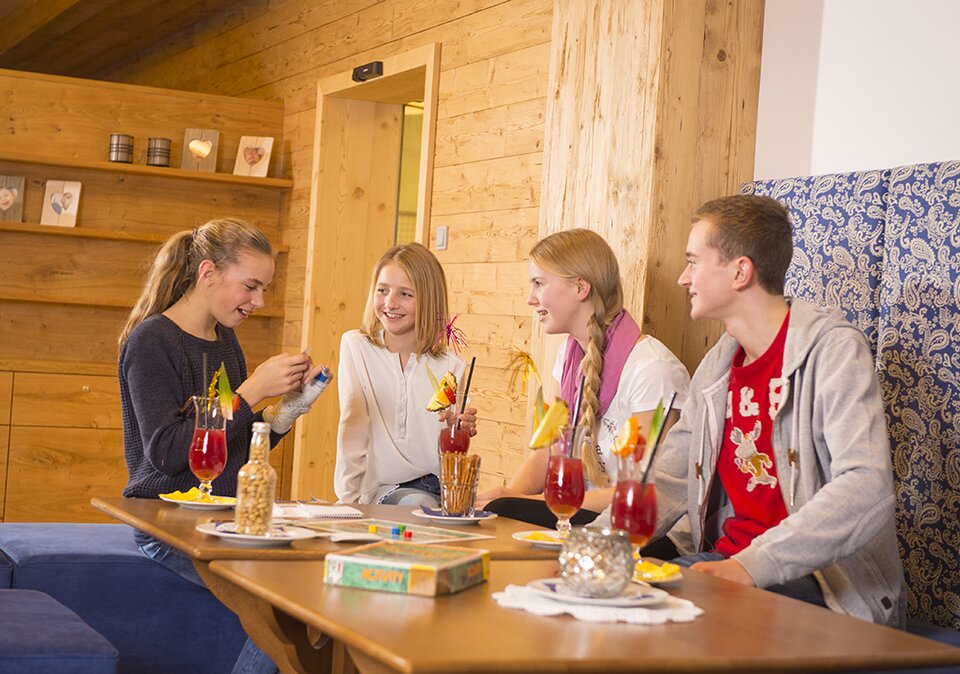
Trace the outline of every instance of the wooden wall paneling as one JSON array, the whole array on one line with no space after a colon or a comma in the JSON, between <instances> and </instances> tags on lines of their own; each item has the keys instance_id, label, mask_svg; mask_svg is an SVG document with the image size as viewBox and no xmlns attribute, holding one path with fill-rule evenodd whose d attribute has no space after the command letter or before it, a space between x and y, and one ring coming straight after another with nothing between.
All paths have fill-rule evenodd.
<instances>
[{"instance_id":1,"label":"wooden wall paneling","mask_svg":"<svg viewBox=\"0 0 960 674\"><path fill-rule=\"evenodd\" d=\"M13 376L12 372L0 371L0 521L3 521L4 505L9 442Z\"/></svg>"},{"instance_id":2,"label":"wooden wall paneling","mask_svg":"<svg viewBox=\"0 0 960 674\"><path fill-rule=\"evenodd\" d=\"M627 308L643 319L642 328L664 341L693 370L708 346L692 335L705 331L716 335L717 326L691 324L685 295L674 288L684 253L691 204L736 190L736 183L749 178L752 162L763 11L762 1L737 3L642 0L599 3L596 12L573 0L556 0L553 47L545 143L543 202L540 231L544 234L585 223L605 236L619 255ZM610 97L605 75L617 71L621 81L633 83L634 97Z\"/></svg>"},{"instance_id":3,"label":"wooden wall paneling","mask_svg":"<svg viewBox=\"0 0 960 674\"><path fill-rule=\"evenodd\" d=\"M537 241L537 223L540 211L536 206L501 210L472 212L433 216L430 246L435 249L435 231L438 226L448 227L448 250L434 251L443 264L470 262L513 262L526 259L530 250Z\"/></svg>"},{"instance_id":4,"label":"wooden wall paneling","mask_svg":"<svg viewBox=\"0 0 960 674\"><path fill-rule=\"evenodd\" d=\"M470 212L533 207L539 204L541 184L539 177L541 166L541 154L531 154L499 158L436 169L434 180L434 198L433 211L435 215Z\"/></svg>"},{"instance_id":5,"label":"wooden wall paneling","mask_svg":"<svg viewBox=\"0 0 960 674\"><path fill-rule=\"evenodd\" d=\"M525 261L495 264L451 264L445 269L451 306L461 312L482 315L497 315L528 316L533 315L526 304L528 293L528 263Z\"/></svg>"},{"instance_id":6,"label":"wooden wall paneling","mask_svg":"<svg viewBox=\"0 0 960 674\"><path fill-rule=\"evenodd\" d=\"M41 235L0 233L0 243L5 253L4 273L0 277L0 296L8 299L122 307L130 307L139 293L142 282L140 275L141 264L139 255L132 257L124 255L130 244L122 242L68 239L59 237L53 238ZM36 254L43 250L42 256Z\"/></svg>"},{"instance_id":7,"label":"wooden wall paneling","mask_svg":"<svg viewBox=\"0 0 960 674\"><path fill-rule=\"evenodd\" d=\"M13 373L8 371L0 371L0 425L5 425L10 423L12 404Z\"/></svg>"},{"instance_id":8,"label":"wooden wall paneling","mask_svg":"<svg viewBox=\"0 0 960 674\"><path fill-rule=\"evenodd\" d=\"M241 135L272 136L282 127L283 106L275 102L196 94L98 81L83 80L0 69L0 88L4 93L9 117L0 131L4 151L107 160L107 146L111 132L135 135L135 162L145 163L147 137L153 136L170 137L172 141L171 166L180 166L180 151L184 130L191 127L218 129L221 133L217 170L223 173L232 173ZM50 88L56 89L56 105L51 105ZM282 167L274 166L270 175L282 175ZM42 142L49 143L47 151Z\"/></svg>"},{"instance_id":9,"label":"wooden wall paneling","mask_svg":"<svg viewBox=\"0 0 960 674\"><path fill-rule=\"evenodd\" d=\"M441 167L522 154L541 153L545 112L544 101L541 97L515 103L441 119L437 123L437 145L435 166Z\"/></svg>"},{"instance_id":10,"label":"wooden wall paneling","mask_svg":"<svg viewBox=\"0 0 960 674\"><path fill-rule=\"evenodd\" d=\"M118 353L116 342L121 328L129 312L128 308L100 307L93 309L89 307L0 301L0 324L4 337L0 353L3 360L25 360L32 359L61 363L65 361L88 362L95 361L110 364L114 372Z\"/></svg>"},{"instance_id":11,"label":"wooden wall paneling","mask_svg":"<svg viewBox=\"0 0 960 674\"><path fill-rule=\"evenodd\" d=\"M10 425L0 425L0 522L4 521L7 470L8 462L10 429Z\"/></svg>"},{"instance_id":12,"label":"wooden wall paneling","mask_svg":"<svg viewBox=\"0 0 960 674\"><path fill-rule=\"evenodd\" d=\"M110 518L92 509L89 503L92 496L119 496L128 478L123 454L122 431L109 429L22 427L14 425L11 430L4 520L8 522L108 522Z\"/></svg>"},{"instance_id":13,"label":"wooden wall paneling","mask_svg":"<svg viewBox=\"0 0 960 674\"><path fill-rule=\"evenodd\" d=\"M705 3L703 40L699 74L700 94L698 101L697 150L692 188L694 208L711 199L739 192L739 185L753 179L764 7L763 0L728 3L710 0ZM724 331L721 324L711 321L692 321L686 313L687 323L684 329L681 358L691 371ZM686 11L685 4L679 3L676 12Z\"/></svg>"},{"instance_id":14,"label":"wooden wall paneling","mask_svg":"<svg viewBox=\"0 0 960 674\"><path fill-rule=\"evenodd\" d=\"M116 376L105 376L18 372L15 377L13 408L13 423L18 426L122 429L119 384Z\"/></svg>"},{"instance_id":15,"label":"wooden wall paneling","mask_svg":"<svg viewBox=\"0 0 960 674\"><path fill-rule=\"evenodd\" d=\"M444 116L450 117L508 104L544 97L547 92L547 83L543 76L543 64L549 61L550 43L542 43L457 68L441 71L439 104L444 110Z\"/></svg>"}]
</instances>

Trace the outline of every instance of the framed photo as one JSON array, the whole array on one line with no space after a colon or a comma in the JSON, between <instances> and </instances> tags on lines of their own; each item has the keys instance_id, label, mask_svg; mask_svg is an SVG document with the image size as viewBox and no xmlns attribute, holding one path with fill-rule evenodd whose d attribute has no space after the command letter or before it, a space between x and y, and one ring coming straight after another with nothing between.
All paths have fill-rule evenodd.
<instances>
[{"instance_id":1,"label":"framed photo","mask_svg":"<svg viewBox=\"0 0 960 674\"><path fill-rule=\"evenodd\" d=\"M185 134L181 162L181 168L208 172L216 172L216 167L219 139L219 130L187 128Z\"/></svg>"},{"instance_id":2,"label":"framed photo","mask_svg":"<svg viewBox=\"0 0 960 674\"><path fill-rule=\"evenodd\" d=\"M0 176L0 221L5 222L22 222L23 212L25 178L20 176Z\"/></svg>"},{"instance_id":3,"label":"framed photo","mask_svg":"<svg viewBox=\"0 0 960 674\"><path fill-rule=\"evenodd\" d=\"M68 227L74 227L76 223L81 189L81 183L69 181L47 181L41 215L41 224Z\"/></svg>"},{"instance_id":4,"label":"framed photo","mask_svg":"<svg viewBox=\"0 0 960 674\"><path fill-rule=\"evenodd\" d=\"M243 136L240 143L233 173L237 175L263 177L267 176L274 138L270 137L259 137Z\"/></svg>"}]
</instances>

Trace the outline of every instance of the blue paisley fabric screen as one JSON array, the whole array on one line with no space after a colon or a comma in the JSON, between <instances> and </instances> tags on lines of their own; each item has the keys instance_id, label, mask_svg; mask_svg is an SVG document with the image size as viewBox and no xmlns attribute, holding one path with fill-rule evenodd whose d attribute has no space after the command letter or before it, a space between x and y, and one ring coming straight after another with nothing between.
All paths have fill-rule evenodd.
<instances>
[{"instance_id":1,"label":"blue paisley fabric screen","mask_svg":"<svg viewBox=\"0 0 960 674\"><path fill-rule=\"evenodd\" d=\"M874 351L883 393L897 489L897 527L906 580L909 617L960 630L960 435L956 426L960 419L960 161L898 167L894 169L754 182L744 185L741 192L771 196L789 206L793 222L795 251L786 286L787 294L845 310L850 320L864 331Z\"/></svg>"}]
</instances>

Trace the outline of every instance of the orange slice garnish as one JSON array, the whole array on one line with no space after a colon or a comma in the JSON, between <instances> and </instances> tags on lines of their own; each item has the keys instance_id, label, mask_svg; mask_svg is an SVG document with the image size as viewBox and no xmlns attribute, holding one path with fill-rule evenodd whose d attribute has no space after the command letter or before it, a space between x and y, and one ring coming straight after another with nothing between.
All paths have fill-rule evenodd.
<instances>
[{"instance_id":1,"label":"orange slice garnish","mask_svg":"<svg viewBox=\"0 0 960 674\"><path fill-rule=\"evenodd\" d=\"M624 423L614 441L612 449L612 453L619 457L626 457L635 451L640 436L638 420L634 417L630 415Z\"/></svg>"}]
</instances>

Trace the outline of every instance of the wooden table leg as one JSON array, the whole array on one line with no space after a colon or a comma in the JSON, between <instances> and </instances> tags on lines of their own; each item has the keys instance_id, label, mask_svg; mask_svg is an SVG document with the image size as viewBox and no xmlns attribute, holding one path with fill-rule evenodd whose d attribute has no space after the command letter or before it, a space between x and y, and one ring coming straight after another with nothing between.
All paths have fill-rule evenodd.
<instances>
[{"instance_id":1,"label":"wooden table leg","mask_svg":"<svg viewBox=\"0 0 960 674\"><path fill-rule=\"evenodd\" d=\"M333 671L333 642L324 639L320 649L315 649L306 625L209 570L207 562L193 560L200 576L211 591L223 604L237 615L249 637L273 660L281 672L303 674L328 673Z\"/></svg>"}]
</instances>

